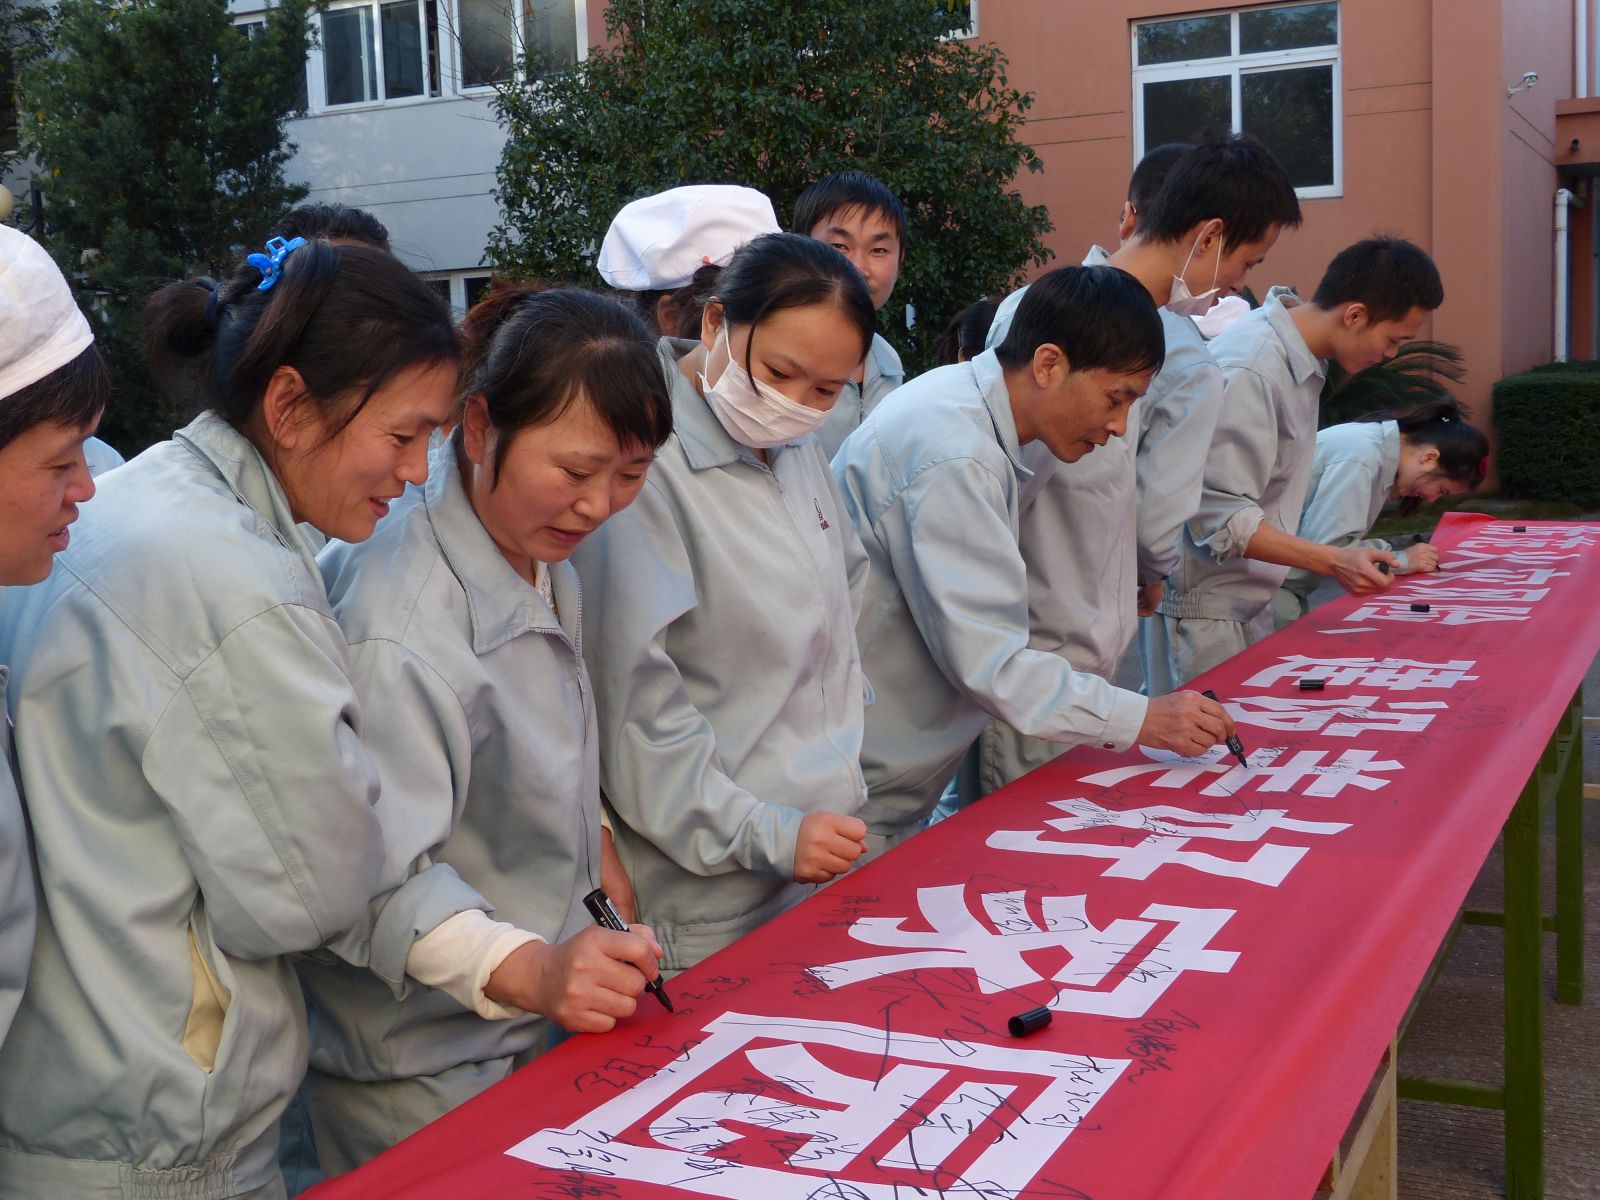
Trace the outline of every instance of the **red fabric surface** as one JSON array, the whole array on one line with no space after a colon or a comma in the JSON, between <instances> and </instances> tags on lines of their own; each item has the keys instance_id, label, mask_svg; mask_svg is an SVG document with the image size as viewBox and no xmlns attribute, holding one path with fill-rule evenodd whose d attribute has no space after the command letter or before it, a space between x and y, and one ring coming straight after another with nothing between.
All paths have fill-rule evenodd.
<instances>
[{"instance_id":1,"label":"red fabric surface","mask_svg":"<svg viewBox=\"0 0 1600 1200\"><path fill-rule=\"evenodd\" d=\"M544 1200L708 1194L766 1200L898 1200L923 1195L1086 1200L1168 1197L1278 1200L1311 1194L1423 972L1600 643L1600 527L1538 523L1515 535L1508 523L1452 514L1435 535L1446 570L1403 580L1378 604L1345 596L1195 682L1254 712L1279 703L1278 728L1239 724L1253 769L1222 774L1230 759L1192 780L1146 772L1107 784L1082 781L1100 771L1152 763L1147 754L1076 750L844 879L670 984L675 1017L644 996L638 1015L610 1035L577 1037L357 1172L314 1190L315 1197L532 1197ZM1294 657L1472 663L1451 686L1409 686L1438 672L1322 667L1326 691L1300 692L1291 677L1247 682ZM1119 857L996 848L995 833L1096 848ZM1007 1036L1007 1018L1038 1005L1055 1005L1053 1023L1025 1039ZM919 901L971 912L965 932L933 932ZM1198 828L1236 835L1161 841L1153 862L1125 856L1159 834ZM1219 873L1274 846L1305 851L1286 866L1281 848L1249 868L1280 883ZM550 1167L506 1153L536 1133ZM1113 826L1117 813L1156 806L1181 809ZM1258 830L1275 809L1308 826ZM1043 822L1073 815L1086 826L1062 833ZM829 1037L807 1022L847 1025ZM826 964L831 987L805 969Z\"/></svg>"}]
</instances>

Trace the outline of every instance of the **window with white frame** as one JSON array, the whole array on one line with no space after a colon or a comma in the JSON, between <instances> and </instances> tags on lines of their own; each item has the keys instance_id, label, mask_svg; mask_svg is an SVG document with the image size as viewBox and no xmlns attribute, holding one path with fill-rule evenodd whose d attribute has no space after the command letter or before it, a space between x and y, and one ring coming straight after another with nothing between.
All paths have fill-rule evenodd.
<instances>
[{"instance_id":1,"label":"window with white frame","mask_svg":"<svg viewBox=\"0 0 1600 1200\"><path fill-rule=\"evenodd\" d=\"M1206 128L1247 130L1269 147L1287 169L1301 198L1336 196L1342 191L1339 20L1338 0L1283 4L1132 23L1135 146L1136 158L1160 144L1189 141Z\"/></svg>"},{"instance_id":2,"label":"window with white frame","mask_svg":"<svg viewBox=\"0 0 1600 1200\"><path fill-rule=\"evenodd\" d=\"M421 99L483 90L509 79L525 60L536 75L573 66L586 52L585 0L365 0L353 3L337 1L321 14L320 46L312 54L311 76L321 84L319 109Z\"/></svg>"},{"instance_id":3,"label":"window with white frame","mask_svg":"<svg viewBox=\"0 0 1600 1200\"><path fill-rule=\"evenodd\" d=\"M585 0L454 0L458 57L458 87L463 90L490 87L510 78L520 58L529 62L532 73L540 74L572 67L580 56L580 12Z\"/></svg>"},{"instance_id":4,"label":"window with white frame","mask_svg":"<svg viewBox=\"0 0 1600 1200\"><path fill-rule=\"evenodd\" d=\"M425 273L423 277L452 307L458 315L463 314L485 296L492 281L492 275L483 267L464 271Z\"/></svg>"},{"instance_id":5,"label":"window with white frame","mask_svg":"<svg viewBox=\"0 0 1600 1200\"><path fill-rule=\"evenodd\" d=\"M949 33L945 35L945 39L954 40L970 39L978 37L978 0L966 0L966 2L950 2L945 5L951 17L951 25Z\"/></svg>"},{"instance_id":6,"label":"window with white frame","mask_svg":"<svg viewBox=\"0 0 1600 1200\"><path fill-rule=\"evenodd\" d=\"M235 29L248 40L263 35L266 29L266 13L252 13L236 19L234 23ZM293 112L302 114L307 110L309 102L305 75L303 71L299 77L298 84L293 99Z\"/></svg>"},{"instance_id":7,"label":"window with white frame","mask_svg":"<svg viewBox=\"0 0 1600 1200\"><path fill-rule=\"evenodd\" d=\"M321 13L320 58L323 108L372 103L440 95L437 0L390 0L333 6Z\"/></svg>"}]
</instances>

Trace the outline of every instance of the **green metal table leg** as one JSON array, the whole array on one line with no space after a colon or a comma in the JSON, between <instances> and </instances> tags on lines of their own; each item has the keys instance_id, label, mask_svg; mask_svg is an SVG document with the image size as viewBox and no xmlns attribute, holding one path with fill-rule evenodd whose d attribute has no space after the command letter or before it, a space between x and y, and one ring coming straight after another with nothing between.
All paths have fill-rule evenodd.
<instances>
[{"instance_id":1,"label":"green metal table leg","mask_svg":"<svg viewBox=\"0 0 1600 1200\"><path fill-rule=\"evenodd\" d=\"M1543 988L1541 942L1542 919L1540 887L1540 778L1556 760L1559 733L1547 748L1540 767L1526 785L1504 829L1505 1032L1504 1059L1506 1130L1506 1183L1508 1200L1540 1200L1543 1195L1543 1106L1542 1021Z\"/></svg>"},{"instance_id":2,"label":"green metal table leg","mask_svg":"<svg viewBox=\"0 0 1600 1200\"><path fill-rule=\"evenodd\" d=\"M1556 913L1557 1001L1576 1006L1583 1001L1583 922L1584 912L1583 862L1584 842L1583 819L1583 757L1582 688L1574 696L1562 734L1568 740L1568 751L1556 798Z\"/></svg>"}]
</instances>

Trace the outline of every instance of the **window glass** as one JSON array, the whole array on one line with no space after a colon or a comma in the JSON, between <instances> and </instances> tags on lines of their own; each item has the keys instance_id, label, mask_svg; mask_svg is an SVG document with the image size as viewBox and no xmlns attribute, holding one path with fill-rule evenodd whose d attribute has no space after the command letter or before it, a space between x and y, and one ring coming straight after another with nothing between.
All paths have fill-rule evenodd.
<instances>
[{"instance_id":1,"label":"window glass","mask_svg":"<svg viewBox=\"0 0 1600 1200\"><path fill-rule=\"evenodd\" d=\"M1225 75L1152 82L1144 84L1143 95L1144 146L1148 149L1171 142L1192 142L1198 134L1207 129L1225 131L1231 127L1231 78Z\"/></svg>"},{"instance_id":2,"label":"window glass","mask_svg":"<svg viewBox=\"0 0 1600 1200\"><path fill-rule=\"evenodd\" d=\"M459 40L461 59L461 86L470 88L491 85L510 77L513 64L514 42L513 12L507 0L459 0Z\"/></svg>"},{"instance_id":3,"label":"window glass","mask_svg":"<svg viewBox=\"0 0 1600 1200\"><path fill-rule=\"evenodd\" d=\"M381 5L385 98L391 99L424 95L423 56L422 52L423 34L420 8L416 0L399 0Z\"/></svg>"},{"instance_id":4,"label":"window glass","mask_svg":"<svg viewBox=\"0 0 1600 1200\"><path fill-rule=\"evenodd\" d=\"M1312 66L1247 73L1241 77L1242 124L1279 158L1297 188L1331 186L1334 182L1333 110L1333 69L1327 65Z\"/></svg>"},{"instance_id":5,"label":"window glass","mask_svg":"<svg viewBox=\"0 0 1600 1200\"><path fill-rule=\"evenodd\" d=\"M532 56L535 73L569 69L577 63L577 40L575 8L572 0L524 0L523 8L526 46Z\"/></svg>"},{"instance_id":6,"label":"window glass","mask_svg":"<svg viewBox=\"0 0 1600 1200\"><path fill-rule=\"evenodd\" d=\"M1138 64L1145 65L1227 56L1232 52L1229 14L1144 23L1137 26Z\"/></svg>"},{"instance_id":7,"label":"window glass","mask_svg":"<svg viewBox=\"0 0 1600 1200\"><path fill-rule=\"evenodd\" d=\"M1314 3L1240 12L1240 52L1244 54L1330 45L1336 45L1338 40L1338 7L1336 3Z\"/></svg>"},{"instance_id":8,"label":"window glass","mask_svg":"<svg viewBox=\"0 0 1600 1200\"><path fill-rule=\"evenodd\" d=\"M378 99L372 11L367 6L325 12L322 17L322 36L326 102L329 106L370 101Z\"/></svg>"}]
</instances>

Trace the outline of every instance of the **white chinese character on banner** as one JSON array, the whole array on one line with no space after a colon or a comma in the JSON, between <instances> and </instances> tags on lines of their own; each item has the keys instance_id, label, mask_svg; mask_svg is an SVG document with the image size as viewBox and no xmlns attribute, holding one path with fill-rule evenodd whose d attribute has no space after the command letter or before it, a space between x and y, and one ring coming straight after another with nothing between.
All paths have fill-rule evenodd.
<instances>
[{"instance_id":1,"label":"white chinese character on banner","mask_svg":"<svg viewBox=\"0 0 1600 1200\"><path fill-rule=\"evenodd\" d=\"M1468 673L1475 665L1475 660L1452 660L1442 663L1430 663L1406 659L1358 657L1354 658L1337 658L1288 655L1280 658L1279 663L1263 669L1245 681L1245 687L1268 687L1280 682L1295 681L1304 678L1322 678L1331 687L1358 687L1397 691L1452 688L1461 682L1474 681L1479 677Z\"/></svg>"},{"instance_id":2,"label":"white chinese character on banner","mask_svg":"<svg viewBox=\"0 0 1600 1200\"><path fill-rule=\"evenodd\" d=\"M1447 569L1486 563L1520 565L1537 567L1582 558L1583 554L1572 552L1563 553L1552 550L1527 549L1523 550L1483 548L1475 549L1467 542L1444 551L1450 559Z\"/></svg>"},{"instance_id":3,"label":"white chinese character on banner","mask_svg":"<svg viewBox=\"0 0 1600 1200\"><path fill-rule=\"evenodd\" d=\"M1061 988L1049 1006L1053 1009L1122 1017L1142 1016L1183 971L1225 973L1233 967L1238 953L1209 949L1209 942L1235 911L1150 904L1141 914L1144 920L1116 919L1099 928L1086 915L1086 895L1041 897L1039 919L1030 914L1024 891L983 893L983 920L968 907L962 884L918 889L918 904L929 933L904 928L910 918L858 918L850 928L851 939L896 952L810 967L808 972L832 990L884 976L929 969L970 970L986 995L1051 980ZM1041 975L1026 955L1040 949L1063 949L1071 958L1052 975ZM1174 924L1144 955L1127 962L1154 931L1158 920ZM1110 990L1096 990L1110 977L1118 980Z\"/></svg>"},{"instance_id":4,"label":"white chinese character on banner","mask_svg":"<svg viewBox=\"0 0 1600 1200\"><path fill-rule=\"evenodd\" d=\"M1549 594L1549 588L1481 587L1477 588L1450 586L1447 581L1442 583L1414 584L1391 594L1411 600L1437 601L1444 600L1494 603L1505 602L1529 603L1541 600Z\"/></svg>"},{"instance_id":5,"label":"white chinese character on banner","mask_svg":"<svg viewBox=\"0 0 1600 1200\"><path fill-rule=\"evenodd\" d=\"M1046 820L1047 827L1066 834L1104 829L1121 829L1145 834L1135 842L1119 844L1062 840L1048 836L1048 830L1002 830L991 833L986 845L995 849L1114 860L1102 873L1106 877L1146 879L1162 866L1182 866L1215 876L1247 880L1272 887L1280 884L1308 848L1264 843L1247 859L1229 858L1187 848L1192 838L1235 843L1259 842L1275 831L1332 836L1350 827L1347 823L1306 821L1288 817L1284 809L1265 809L1249 814L1209 814L1168 806L1153 806L1120 811L1108 810L1083 797L1050 802L1069 816Z\"/></svg>"},{"instance_id":6,"label":"white chinese character on banner","mask_svg":"<svg viewBox=\"0 0 1600 1200\"><path fill-rule=\"evenodd\" d=\"M1428 613L1411 610L1409 599L1392 600L1381 598L1367 600L1363 607L1354 610L1342 619L1347 623L1357 623L1372 620L1381 620L1405 622L1428 622L1450 626L1529 620L1531 609L1524 607L1492 607L1463 603L1435 603Z\"/></svg>"},{"instance_id":7,"label":"white chinese character on banner","mask_svg":"<svg viewBox=\"0 0 1600 1200\"><path fill-rule=\"evenodd\" d=\"M920 1195L1027 1196L1035 1179L1129 1065L1130 1060L976 1043L956 1048L937 1038L899 1032L888 1027L729 1012L716 1017L681 1057L561 1128L542 1128L506 1152L534 1165L593 1176L597 1186L620 1195L619 1184L636 1184L737 1200L813 1200L821 1195L866 1200L903 1200ZM887 1149L873 1149L895 1128L905 1133Z\"/></svg>"},{"instance_id":8,"label":"white chinese character on banner","mask_svg":"<svg viewBox=\"0 0 1600 1200\"><path fill-rule=\"evenodd\" d=\"M1595 534L1591 529L1583 527L1561 529L1553 528L1542 528L1518 532L1503 526L1492 526L1474 534L1464 545L1485 544L1500 544L1506 547L1517 548L1526 546L1538 549L1563 549L1588 548L1596 544Z\"/></svg>"},{"instance_id":9,"label":"white chinese character on banner","mask_svg":"<svg viewBox=\"0 0 1600 1200\"><path fill-rule=\"evenodd\" d=\"M1442 563L1438 569L1438 577L1453 583L1469 582L1498 586L1538 587L1550 583L1554 578L1571 576L1571 572L1540 568L1512 569L1487 567L1457 566L1452 563Z\"/></svg>"},{"instance_id":10,"label":"white chinese character on banner","mask_svg":"<svg viewBox=\"0 0 1600 1200\"><path fill-rule=\"evenodd\" d=\"M1225 706L1238 724L1289 732L1320 732L1329 736L1350 738L1366 732L1415 733L1425 730L1440 711L1448 707L1444 701L1391 702L1386 710L1379 708L1380 700L1377 696L1353 695L1340 699L1326 699L1307 696L1241 695L1227 701Z\"/></svg>"},{"instance_id":11,"label":"white chinese character on banner","mask_svg":"<svg viewBox=\"0 0 1600 1200\"><path fill-rule=\"evenodd\" d=\"M1337 797L1347 786L1375 792L1392 781L1373 773L1399 771L1403 764L1394 760L1377 760L1373 751L1350 749L1341 751L1331 763L1321 761L1332 751L1306 750L1288 752L1286 747L1259 748L1248 753L1248 768L1225 759L1226 749L1218 745L1201 756L1186 758L1140 746L1139 750L1153 762L1114 767L1080 778L1078 782L1110 787L1148 774L1150 787L1180 789L1207 777L1215 777L1199 794L1210 796L1238 796L1249 784L1257 785L1257 791L1275 793L1299 790L1304 796Z\"/></svg>"}]
</instances>

